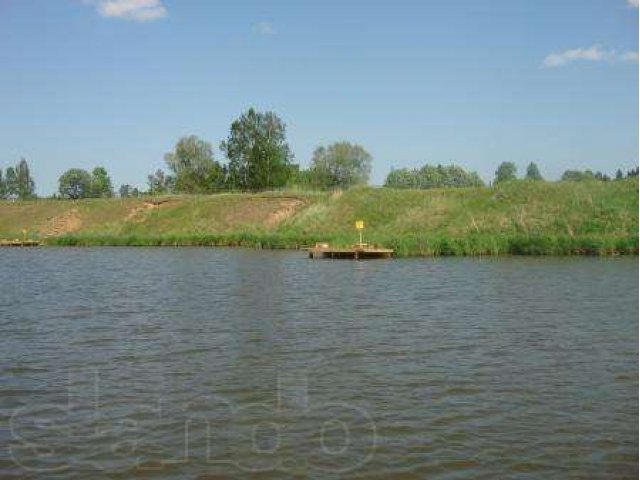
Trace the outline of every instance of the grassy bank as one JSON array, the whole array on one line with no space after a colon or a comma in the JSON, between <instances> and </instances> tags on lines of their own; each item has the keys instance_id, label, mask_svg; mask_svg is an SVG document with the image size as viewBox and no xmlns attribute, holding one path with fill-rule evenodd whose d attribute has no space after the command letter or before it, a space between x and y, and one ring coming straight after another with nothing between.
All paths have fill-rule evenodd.
<instances>
[{"instance_id":1,"label":"grassy bank","mask_svg":"<svg viewBox=\"0 0 640 480\"><path fill-rule=\"evenodd\" d=\"M399 190L376 188L360 188L338 193L298 193L224 194L208 196L172 196L155 199L120 199L71 201L51 200L0 203L0 238L20 238L23 227L29 230L29 237L42 239L47 245L212 246L238 246L260 248L297 248L323 241L342 246L353 244L358 239L352 224L357 218L366 221L365 240L393 248L402 256L527 254L544 255L597 255L638 253L638 183L635 178L612 182L533 182L519 181L492 188L433 190Z\"/></svg>"}]
</instances>

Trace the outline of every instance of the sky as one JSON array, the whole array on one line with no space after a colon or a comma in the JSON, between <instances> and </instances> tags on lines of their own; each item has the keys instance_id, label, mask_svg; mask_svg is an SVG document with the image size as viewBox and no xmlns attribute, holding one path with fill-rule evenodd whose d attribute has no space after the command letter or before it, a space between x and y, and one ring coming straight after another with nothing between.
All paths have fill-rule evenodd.
<instances>
[{"instance_id":1,"label":"sky","mask_svg":"<svg viewBox=\"0 0 640 480\"><path fill-rule=\"evenodd\" d=\"M58 176L69 168L107 167L116 188L123 183L145 187L147 174L164 167L163 157L181 136L195 134L214 144L216 160L224 160L218 144L228 135L230 123L249 107L276 112L287 123L287 137L297 162L307 167L315 147L343 140L361 144L374 156L371 184L382 184L391 168L418 167L426 163L459 164L490 181L499 162L514 161L522 174L530 161L537 162L544 177L555 179L566 169L592 169L610 173L638 165L638 0L233 0L0 0L0 168L16 164L22 156L29 162L40 195L56 192Z\"/></svg>"}]
</instances>

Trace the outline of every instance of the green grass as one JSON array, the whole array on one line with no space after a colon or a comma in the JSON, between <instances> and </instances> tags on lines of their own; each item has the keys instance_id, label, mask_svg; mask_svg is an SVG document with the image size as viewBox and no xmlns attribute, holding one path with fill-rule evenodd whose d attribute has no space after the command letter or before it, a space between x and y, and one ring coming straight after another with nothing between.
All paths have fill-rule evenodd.
<instances>
[{"instance_id":1,"label":"green grass","mask_svg":"<svg viewBox=\"0 0 640 480\"><path fill-rule=\"evenodd\" d=\"M471 236L462 238L438 236L410 237L389 239L383 246L393 248L398 256L470 256L493 255L603 255L638 254L638 237L598 237L534 236L525 235L515 236ZM297 249L314 244L320 237L298 237L279 234L262 234L241 233L237 234L207 234L117 235L76 234L57 236L46 244L60 246L214 246L241 247L267 249ZM339 237L335 237L334 245L345 245Z\"/></svg>"},{"instance_id":2,"label":"green grass","mask_svg":"<svg viewBox=\"0 0 640 480\"><path fill-rule=\"evenodd\" d=\"M146 199L65 201L61 200L42 200L27 202L0 202L0 238L20 238L22 228L28 228L31 238L42 238L48 245L235 246L258 248L298 248L325 241L337 246L348 246L358 241L354 223L358 218L365 221L365 241L393 248L401 256L464 255L602 255L638 253L638 183L636 178L612 182L512 182L493 188L414 190L398 190L379 188L358 188L339 193L304 193L225 194L206 196L172 196L156 208L145 204ZM61 225L60 218L72 220L70 229L58 231L51 235L52 225Z\"/></svg>"}]
</instances>

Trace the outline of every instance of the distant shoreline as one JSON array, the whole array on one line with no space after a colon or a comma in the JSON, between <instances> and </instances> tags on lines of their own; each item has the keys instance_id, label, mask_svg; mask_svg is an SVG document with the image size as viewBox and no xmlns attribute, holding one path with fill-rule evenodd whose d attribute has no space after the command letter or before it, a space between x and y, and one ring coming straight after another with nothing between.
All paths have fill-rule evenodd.
<instances>
[{"instance_id":1,"label":"distant shoreline","mask_svg":"<svg viewBox=\"0 0 640 480\"><path fill-rule=\"evenodd\" d=\"M510 256L514 255L543 256L605 256L638 255L638 238L600 238L590 237L580 238L558 237L522 237L501 238L498 244L495 239L483 239L475 237L461 238L426 238L425 242L428 246L422 248L398 250L393 256L402 257L467 256ZM125 236L117 237L103 236L67 235L46 241L42 246L102 247L172 247L244 248L260 250L284 250L297 251L313 245L313 242L287 243L287 239L274 237L267 240L263 237L254 237L246 236L222 238L217 236L165 236L133 237ZM385 247L393 248L394 243L386 243Z\"/></svg>"},{"instance_id":2,"label":"distant shoreline","mask_svg":"<svg viewBox=\"0 0 640 480\"><path fill-rule=\"evenodd\" d=\"M260 249L298 249L322 242L341 247L353 245L359 240L353 223L357 220L365 221L364 241L392 249L398 257L518 255L638 255L638 182L636 178L608 182L550 182L516 181L493 187L410 190L365 187L336 192L274 192L103 199L69 200L43 199L0 203L0 239L22 239L25 231L28 238L47 246L171 246L240 247Z\"/></svg>"}]
</instances>

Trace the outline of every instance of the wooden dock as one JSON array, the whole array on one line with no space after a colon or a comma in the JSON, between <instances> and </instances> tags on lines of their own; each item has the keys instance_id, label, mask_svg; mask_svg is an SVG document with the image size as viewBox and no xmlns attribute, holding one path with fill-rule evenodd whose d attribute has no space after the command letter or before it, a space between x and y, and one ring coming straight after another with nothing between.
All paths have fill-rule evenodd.
<instances>
[{"instance_id":1,"label":"wooden dock","mask_svg":"<svg viewBox=\"0 0 640 480\"><path fill-rule=\"evenodd\" d=\"M32 247L39 246L40 242L37 240L20 240L18 239L10 240L0 239L0 247Z\"/></svg>"},{"instance_id":2,"label":"wooden dock","mask_svg":"<svg viewBox=\"0 0 640 480\"><path fill-rule=\"evenodd\" d=\"M356 259L354 260L365 259L390 258L393 253L393 249L380 248L363 244L357 244L352 247L340 248L335 248L331 247L327 244L316 244L316 246L307 249L309 258L315 259L320 258L343 259Z\"/></svg>"}]
</instances>

